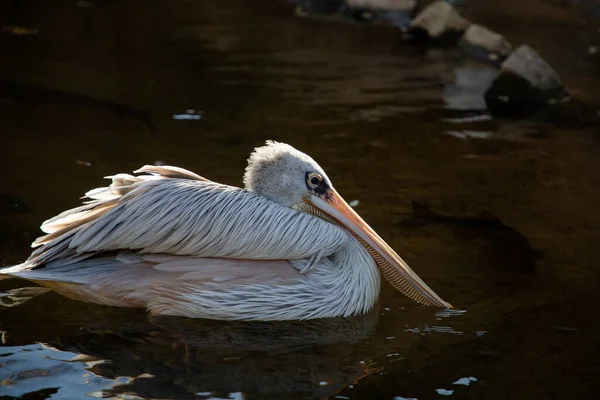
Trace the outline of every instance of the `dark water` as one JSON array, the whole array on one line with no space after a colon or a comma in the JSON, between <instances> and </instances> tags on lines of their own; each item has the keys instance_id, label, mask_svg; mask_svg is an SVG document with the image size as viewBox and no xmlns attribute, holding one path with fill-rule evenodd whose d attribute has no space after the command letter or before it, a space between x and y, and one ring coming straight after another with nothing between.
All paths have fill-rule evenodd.
<instances>
[{"instance_id":1,"label":"dark water","mask_svg":"<svg viewBox=\"0 0 600 400\"><path fill-rule=\"evenodd\" d=\"M0 26L28 28L29 32L4 28L0 34L0 262L8 266L26 258L41 221L73 205L84 192L103 183L101 177L158 161L186 167L214 180L239 185L249 150L268 139L285 141L312 155L326 170L345 199L361 201L357 210L439 294L462 311L448 312L419 307L384 285L377 311L354 319L285 323L233 323L165 318L150 320L143 311L111 308L74 302L51 293L32 297L27 281L0 281L0 396L63 399L86 398L90 395L120 398L332 398L349 399L439 398L438 389L453 390L452 398L513 399L596 399L600 369L600 250L600 156L599 126L600 54L589 54L588 47L599 44L598 20L548 1L466 3L466 15L504 33L514 44L530 43L554 66L577 101L561 114L514 121L488 117L480 96L494 72L452 49L421 49L407 46L397 31L382 25L351 24L335 18L298 18L293 5L282 1L0 1ZM413 215L413 200L436 214ZM201 119L174 119L192 109ZM452 383L470 377L478 379L467 386Z\"/></svg>"}]
</instances>

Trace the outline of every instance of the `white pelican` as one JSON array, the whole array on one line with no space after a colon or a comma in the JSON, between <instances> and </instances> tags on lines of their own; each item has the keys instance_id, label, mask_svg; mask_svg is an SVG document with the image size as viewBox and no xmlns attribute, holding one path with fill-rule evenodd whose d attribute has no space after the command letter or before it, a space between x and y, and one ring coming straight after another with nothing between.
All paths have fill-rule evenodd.
<instances>
[{"instance_id":1,"label":"white pelican","mask_svg":"<svg viewBox=\"0 0 600 400\"><path fill-rule=\"evenodd\" d=\"M108 177L112 182L110 186L89 191L84 205L64 212L42 224L41 229L46 233L31 245L37 248L23 264L0 270L0 274L28 279L73 299L114 306L145 307L150 313L227 320L297 320L354 315L367 312L374 306L380 291L380 270L393 287L419 303L450 308L450 304L444 301L415 274L409 267L342 199L321 167L310 157L287 144L268 141L265 146L256 148L249 158L244 178L245 189L215 183L182 168L165 166L145 166L135 172L137 176L119 174Z\"/></svg>"}]
</instances>

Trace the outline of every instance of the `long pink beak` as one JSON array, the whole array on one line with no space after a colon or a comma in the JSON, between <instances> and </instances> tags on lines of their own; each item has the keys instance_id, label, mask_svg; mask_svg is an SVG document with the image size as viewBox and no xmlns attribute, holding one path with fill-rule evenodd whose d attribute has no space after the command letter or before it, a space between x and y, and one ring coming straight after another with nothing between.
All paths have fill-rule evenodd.
<instances>
[{"instance_id":1,"label":"long pink beak","mask_svg":"<svg viewBox=\"0 0 600 400\"><path fill-rule=\"evenodd\" d=\"M349 231L369 252L382 272L387 281L397 290L419 303L427 305L433 305L446 308L454 308L451 304L447 303L430 288L401 258L343 199L332 187L320 196L310 195L307 200L314 206L325 213Z\"/></svg>"}]
</instances>

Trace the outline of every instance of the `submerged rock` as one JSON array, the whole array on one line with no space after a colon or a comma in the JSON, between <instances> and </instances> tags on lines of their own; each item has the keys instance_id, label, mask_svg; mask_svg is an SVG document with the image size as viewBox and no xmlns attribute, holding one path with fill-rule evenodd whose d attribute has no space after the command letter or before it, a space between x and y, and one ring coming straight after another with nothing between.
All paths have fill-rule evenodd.
<instances>
[{"instance_id":1,"label":"submerged rock","mask_svg":"<svg viewBox=\"0 0 600 400\"><path fill-rule=\"evenodd\" d=\"M503 63L499 73L485 94L486 103L491 113L497 115L522 116L530 114L547 106L564 102L569 99L569 94L564 88L558 75L551 66L529 46L523 45L514 51Z\"/></svg>"},{"instance_id":2,"label":"submerged rock","mask_svg":"<svg viewBox=\"0 0 600 400\"><path fill-rule=\"evenodd\" d=\"M470 22L461 16L459 12L451 5L441 0L439 0L429 5L418 14L409 25L409 32L415 40L429 39L439 43L455 43L469 26Z\"/></svg>"},{"instance_id":3,"label":"submerged rock","mask_svg":"<svg viewBox=\"0 0 600 400\"><path fill-rule=\"evenodd\" d=\"M512 45L505 37L482 26L476 24L472 24L467 29L459 42L459 46L466 52L476 58L496 62L500 61L509 56L512 49Z\"/></svg>"}]
</instances>

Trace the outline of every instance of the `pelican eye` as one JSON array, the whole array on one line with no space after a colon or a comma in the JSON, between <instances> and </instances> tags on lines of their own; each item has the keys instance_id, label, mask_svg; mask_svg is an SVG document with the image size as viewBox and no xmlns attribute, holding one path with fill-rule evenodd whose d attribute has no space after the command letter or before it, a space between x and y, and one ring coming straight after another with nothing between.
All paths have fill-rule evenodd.
<instances>
[{"instance_id":1,"label":"pelican eye","mask_svg":"<svg viewBox=\"0 0 600 400\"><path fill-rule=\"evenodd\" d=\"M311 189L316 189L322 184L323 180L322 176L319 174L314 172L312 173L307 174L307 186Z\"/></svg>"}]
</instances>

